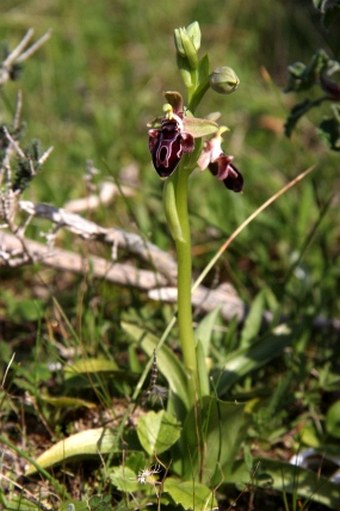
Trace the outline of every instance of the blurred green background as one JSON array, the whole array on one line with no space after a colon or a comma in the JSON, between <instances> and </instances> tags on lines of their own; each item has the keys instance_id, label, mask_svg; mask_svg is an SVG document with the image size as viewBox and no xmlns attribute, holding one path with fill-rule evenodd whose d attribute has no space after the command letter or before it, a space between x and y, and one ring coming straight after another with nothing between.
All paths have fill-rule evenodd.
<instances>
[{"instance_id":1,"label":"blurred green background","mask_svg":"<svg viewBox=\"0 0 340 511\"><path fill-rule=\"evenodd\" d=\"M33 27L37 38L50 28L54 31L50 40L25 66L19 82L10 82L1 93L0 122L11 120L18 86L23 90L27 141L37 137L45 148L53 144L54 151L43 171L25 194L25 198L48 202L61 207L67 200L85 195L84 175L86 160L91 159L101 172L97 179L120 178L122 169L131 163L138 166L140 183L135 198L127 203L122 199L96 213L97 222L139 232L163 248L172 250L163 215L161 201L162 186L151 164L147 146L147 122L161 112L164 90L184 90L175 62L173 28L198 20L202 31L202 54L209 53L212 67L231 65L241 80L239 91L226 98L209 91L198 115L218 110L231 130L225 138L225 152L235 156L235 163L245 178L244 192L238 195L230 193L207 173L196 173L192 178L191 208L193 219L195 270L200 270L228 235L265 200L308 166L317 165L312 175L272 206L239 237L208 279L220 281L231 280L247 303L263 288L268 289L273 304L292 315L311 307L311 315L324 314L332 318L336 313L336 284L339 274L336 264L339 246L339 233L336 220L336 198L326 205L339 184L337 155L331 153L318 137L312 121L321 117L323 112L314 112L300 123L291 141L283 136L282 125L296 97L281 92L287 81L287 66L298 60L308 62L315 50L322 47L332 55L339 50L339 35L335 24L326 32L311 1L188 0L184 2L171 0L100 0L96 1L54 0L2 0L0 7L0 36L13 48L29 27Z\"/></svg>"},{"instance_id":2,"label":"blurred green background","mask_svg":"<svg viewBox=\"0 0 340 511\"><path fill-rule=\"evenodd\" d=\"M260 325L263 309L271 311L275 318L287 318L292 343L274 360L267 354L231 391L232 400L268 400L266 409L249 409L255 421L247 433L247 444L258 453L269 452L272 458L289 459L290 453L304 445L323 448L339 439L324 427L328 407L339 399L339 356L338 329L328 323L339 317L339 156L321 140L315 127L329 110L327 102L300 121L291 139L284 137L283 126L291 107L303 97L283 93L288 77L287 66L299 60L307 63L320 47L339 60L340 33L335 22L326 31L310 0L0 0L0 37L12 50L31 26L37 39L51 28L52 38L25 64L19 81L9 82L0 92L0 125L12 123L18 89L23 91L24 145L38 138L44 150L53 145L55 149L42 170L24 193L22 198L61 207L69 200L87 196L85 177L87 159L100 171L94 181L113 180L125 185L126 169L131 165L138 171L134 197L117 197L112 204L82 214L102 225L119 227L134 232L174 254L162 207L162 183L153 167L148 149L147 122L162 113L163 90L185 91L176 64L172 30L198 20L202 34L201 56L208 52L212 69L225 64L234 68L241 81L237 92L225 98L209 90L197 113L198 117L220 110L222 124L230 127L223 144L226 154L235 155L234 163L244 176L245 186L241 195L230 192L207 172L192 173L190 201L195 276L205 267L228 236L260 205L308 167L315 165L314 171L266 210L240 234L203 282L211 288L230 281L247 306L254 309L244 326L219 322L213 333L212 368L220 369L252 329L251 342L256 343L262 332L270 333L273 325ZM20 268L0 267L0 369L7 370L12 353L17 355L6 382L1 417L22 449L34 452L44 447L39 435L32 441L44 413L54 438L68 431L78 411L56 412L41 400L44 390L61 392L59 384L69 360L104 356L129 375L136 361L120 321L137 321L160 335L173 315L174 307L149 301L145 294L92 278L91 268L80 275L48 269L39 264ZM60 229L56 245L83 254L96 254L111 260L110 248L86 242ZM108 409L113 408L111 386L117 385L119 397L130 398L132 391L123 378L109 374L95 398ZM51 224L35 218L27 231L27 236L45 242L40 233L49 231ZM65 390L73 396L89 389L85 380L84 387L73 384ZM118 261L142 264L118 248ZM77 479L70 478L71 493L78 495ZM84 494L98 489L92 478ZM33 396L40 407L30 407L27 396ZM171 332L170 345L176 346L176 328ZM50 362L58 361L57 369L50 369ZM279 354L274 343L273 358ZM70 473L62 472L64 482ZM83 481L83 464L79 472Z\"/></svg>"}]
</instances>

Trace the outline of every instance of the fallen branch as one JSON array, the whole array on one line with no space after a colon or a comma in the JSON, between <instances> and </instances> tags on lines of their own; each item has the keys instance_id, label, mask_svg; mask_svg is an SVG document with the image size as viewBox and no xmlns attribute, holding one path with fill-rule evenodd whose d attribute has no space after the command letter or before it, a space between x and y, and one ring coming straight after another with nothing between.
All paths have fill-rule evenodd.
<instances>
[{"instance_id":1,"label":"fallen branch","mask_svg":"<svg viewBox=\"0 0 340 511\"><path fill-rule=\"evenodd\" d=\"M91 272L94 278L103 278L108 281L119 285L137 288L147 292L150 299L162 302L175 304L177 299L177 289L173 287L168 287L169 283L166 276L147 270L137 269L130 264L111 261L92 255L85 257L73 252L54 247L50 248L44 244L24 238L20 239L15 235L7 233L0 233L0 267L17 267L35 261L47 266L58 270L84 274L91 268ZM239 322L244 321L248 309L245 303L241 300L232 286L226 282L215 289L209 289L201 285L193 291L192 300L193 306L202 312L208 313L219 306L222 319L228 321L236 317ZM336 318L326 318L318 315L313 322L314 328L319 329L330 328L335 331L340 331L340 320ZM272 319L272 313L268 311L263 311L263 320L269 323ZM286 318L282 318L282 322L286 322ZM129 233L125 233L128 238Z\"/></svg>"},{"instance_id":2,"label":"fallen branch","mask_svg":"<svg viewBox=\"0 0 340 511\"><path fill-rule=\"evenodd\" d=\"M95 240L110 245L116 249L121 248L137 256L155 268L155 270L166 277L168 283L174 283L176 280L176 263L170 255L160 249L155 245L145 240L139 235L114 228L104 228L91 221L85 219L79 215L69 212L62 208L58 208L45 204L36 204L29 201L18 201L19 208L31 216L44 218L52 222L59 228L64 228L78 235L84 239Z\"/></svg>"},{"instance_id":3,"label":"fallen branch","mask_svg":"<svg viewBox=\"0 0 340 511\"><path fill-rule=\"evenodd\" d=\"M235 317L240 321L244 320L246 313L246 306L237 294L234 288L229 283L224 283L215 289L209 289L201 285L193 291L192 298L192 305L202 311L207 313L217 308L220 308L220 313L223 319L229 321ZM170 303L177 303L177 288L173 287L167 287L165 288L153 289L148 292L149 299Z\"/></svg>"},{"instance_id":4,"label":"fallen branch","mask_svg":"<svg viewBox=\"0 0 340 511\"><path fill-rule=\"evenodd\" d=\"M2 233L0 237L0 266L12 267L18 267L33 261L58 270L84 274L90 270L94 278L104 278L108 281L119 285L137 288L141 290L147 291L150 299L170 303L176 303L176 288L164 287L170 284L165 276L149 270L141 270L127 263L118 263L114 261L109 261L97 256L90 255L85 257L70 251L55 247L50 248L44 244L24 238L25 249L23 249L23 240L12 234ZM221 315L226 321L236 317L240 322L244 319L246 307L232 286L228 284L223 284L216 289L211 290L203 286L198 287L193 294L193 305L202 311L208 312L219 306Z\"/></svg>"},{"instance_id":5,"label":"fallen branch","mask_svg":"<svg viewBox=\"0 0 340 511\"><path fill-rule=\"evenodd\" d=\"M53 247L52 249L44 244L25 238L25 251L23 250L21 241L17 236L7 233L0 233L0 266L12 267L21 266L30 260L38 262L48 267L64 271L69 271L83 274L90 270L95 278L105 278L105 280L121 285L138 288L144 290L152 289L160 285L164 285L168 282L163 275L147 270L140 270L129 264L109 261L99 257L90 255L85 257L70 251ZM30 254L28 259L27 252ZM2 256L6 253L6 257Z\"/></svg>"}]
</instances>

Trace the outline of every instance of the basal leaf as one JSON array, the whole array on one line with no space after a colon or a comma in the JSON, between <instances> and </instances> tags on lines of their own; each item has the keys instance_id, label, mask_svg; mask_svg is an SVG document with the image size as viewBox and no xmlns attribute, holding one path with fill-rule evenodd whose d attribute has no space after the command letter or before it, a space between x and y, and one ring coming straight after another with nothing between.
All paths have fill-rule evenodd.
<instances>
[{"instance_id":1,"label":"basal leaf","mask_svg":"<svg viewBox=\"0 0 340 511\"><path fill-rule=\"evenodd\" d=\"M328 410L326 418L326 428L328 433L334 437L340 439L340 400L338 400L332 404Z\"/></svg>"},{"instance_id":2,"label":"basal leaf","mask_svg":"<svg viewBox=\"0 0 340 511\"><path fill-rule=\"evenodd\" d=\"M192 411L189 415L184 425L183 434L182 450L184 471L183 469L184 478L190 475L202 470L197 447L199 442L195 433L199 432L204 445L204 455L202 481L206 483L210 486L220 483L222 479L227 480L232 470L232 467L244 439L245 433L244 427L247 421L247 417L244 410L244 405L228 402L224 402L216 398L208 396L202 399L198 411Z\"/></svg>"},{"instance_id":3,"label":"basal leaf","mask_svg":"<svg viewBox=\"0 0 340 511\"><path fill-rule=\"evenodd\" d=\"M243 327L241 336L240 347L245 347L249 345L259 332L261 326L263 314L265 293L265 290L261 290L257 295L253 301L248 315L247 316Z\"/></svg>"},{"instance_id":4,"label":"basal leaf","mask_svg":"<svg viewBox=\"0 0 340 511\"><path fill-rule=\"evenodd\" d=\"M84 407L90 409L96 407L96 404L92 402L83 399L66 396L50 396L46 394L41 394L41 400L57 408L77 408Z\"/></svg>"},{"instance_id":5,"label":"basal leaf","mask_svg":"<svg viewBox=\"0 0 340 511\"><path fill-rule=\"evenodd\" d=\"M198 376L199 382L199 393L200 397L209 395L210 390L209 375L209 369L208 360L204 353L201 340L199 338L196 345L197 367Z\"/></svg>"},{"instance_id":6,"label":"basal leaf","mask_svg":"<svg viewBox=\"0 0 340 511\"><path fill-rule=\"evenodd\" d=\"M282 354L283 350L293 342L293 338L288 327L281 326L274 332L261 338L249 347L234 351L228 358L223 370L222 374L218 375L218 389L219 395L224 395L229 388L238 380L250 372L255 370Z\"/></svg>"},{"instance_id":7,"label":"basal leaf","mask_svg":"<svg viewBox=\"0 0 340 511\"><path fill-rule=\"evenodd\" d=\"M152 411L141 417L138 422L137 429L137 434L141 444L145 450L150 455L159 454L169 449L177 441L180 436L181 431L181 427L176 418L164 410L157 412Z\"/></svg>"},{"instance_id":8,"label":"basal leaf","mask_svg":"<svg viewBox=\"0 0 340 511\"><path fill-rule=\"evenodd\" d=\"M183 365L173 352L170 349L163 345L157 352L158 367L160 371L166 379L173 393L178 396L181 401L187 410L189 407L189 403L187 387L187 377ZM160 342L157 337L141 328L133 324L124 322L122 325L123 329L129 334L134 341L139 342L143 350L151 357L153 356L154 352Z\"/></svg>"},{"instance_id":9,"label":"basal leaf","mask_svg":"<svg viewBox=\"0 0 340 511\"><path fill-rule=\"evenodd\" d=\"M135 492L138 488L138 484L136 475L133 470L128 467L124 466L120 466L118 467L114 467L110 473L110 480L113 485L119 490L125 492Z\"/></svg>"},{"instance_id":10,"label":"basal leaf","mask_svg":"<svg viewBox=\"0 0 340 511\"><path fill-rule=\"evenodd\" d=\"M220 311L220 307L217 307L207 314L200 322L197 327L195 331L195 337L202 342L201 343L205 357L209 357L211 339L212 337L213 330L216 324Z\"/></svg>"},{"instance_id":11,"label":"basal leaf","mask_svg":"<svg viewBox=\"0 0 340 511\"><path fill-rule=\"evenodd\" d=\"M59 463L73 459L78 457L83 458L94 456L101 454L106 454L114 450L116 446L116 438L113 432L106 428L96 428L77 433L58 442L39 456L35 461L40 466L45 469ZM30 475L38 471L34 466L29 465L26 470L26 475Z\"/></svg>"},{"instance_id":12,"label":"basal leaf","mask_svg":"<svg viewBox=\"0 0 340 511\"><path fill-rule=\"evenodd\" d=\"M81 374L85 374L103 372L107 372L116 371L119 369L117 365L113 360L109 360L104 358L89 358L76 361L70 365L66 366L64 371L66 377L70 377Z\"/></svg>"},{"instance_id":13,"label":"basal leaf","mask_svg":"<svg viewBox=\"0 0 340 511\"><path fill-rule=\"evenodd\" d=\"M261 487L270 487L279 491L286 493L294 494L298 496L327 506L331 509L340 509L340 496L339 485L330 482L327 478L320 476L316 473L285 462L266 459L255 460L255 465L257 469L254 474L254 484Z\"/></svg>"},{"instance_id":14,"label":"basal leaf","mask_svg":"<svg viewBox=\"0 0 340 511\"><path fill-rule=\"evenodd\" d=\"M216 500L212 491L205 485L192 481L184 481L170 477L165 480L164 487L164 491L169 494L176 504L182 506L185 510L206 511L213 509L217 506Z\"/></svg>"}]
</instances>

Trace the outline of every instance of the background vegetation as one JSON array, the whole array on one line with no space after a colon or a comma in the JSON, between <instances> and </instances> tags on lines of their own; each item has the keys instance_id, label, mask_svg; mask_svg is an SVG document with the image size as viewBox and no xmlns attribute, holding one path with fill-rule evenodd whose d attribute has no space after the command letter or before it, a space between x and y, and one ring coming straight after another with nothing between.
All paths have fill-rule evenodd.
<instances>
[{"instance_id":1,"label":"background vegetation","mask_svg":"<svg viewBox=\"0 0 340 511\"><path fill-rule=\"evenodd\" d=\"M167 232L161 202L162 186L151 164L147 146L146 123L161 111L163 90L183 90L175 65L173 28L198 20L203 34L203 50L210 53L212 67L227 64L235 69L241 82L238 92L227 99L210 92L199 116L218 110L231 131L225 139L225 151L233 156L246 181L243 194L229 194L207 173L196 173L191 180L194 268L197 275L223 242L242 221L276 191L310 165L317 167L306 179L270 207L239 236L205 281L213 287L230 281L249 308L260 302L259 311L270 310L276 318L285 316L294 326L294 343L278 359L249 374L227 392L230 399L263 399L268 405L255 414L246 445L269 457L287 459L301 446L325 448L336 443L340 433L326 428L327 411L339 398L339 346L337 342L339 310L339 289L338 158L320 139L312 121L325 113L329 105L301 120L291 140L283 136L283 124L296 97L281 92L287 82L287 66L298 60L307 62L320 46L335 58L339 58L339 34L335 23L326 31L310 1L189 0L185 2L121 0L100 0L96 2L21 0L1 0L0 35L12 49L31 26L38 37L52 27L53 33L48 43L25 65L19 82L11 82L1 92L0 125L11 120L18 86L23 90L23 112L27 140L39 139L43 148L54 146L53 155L25 194L25 198L61 206L67 201L87 194L83 177L88 158L101 171L94 179L124 180L124 169L134 164L139 180L133 200L122 197L88 216L104 226L117 226L141 235L169 252L174 250ZM50 373L49 364L67 360L66 349L73 349L77 357L105 356L124 368L128 362L126 334L121 330L121 320L134 320L160 334L170 318L174 308L148 301L147 297L133 289L122 289L91 277L91 271L81 276L36 267L0 270L0 363L4 371L13 352L17 353L0 411L2 426L22 450L33 456L73 429L76 418L91 428L98 417L66 406L59 409L41 400L41 393L60 383L58 373ZM103 483L87 465L73 468L71 484L65 471L61 478L75 500L103 493ZM233 321L228 326L221 321L213 336L213 356L216 367L239 342L244 330ZM113 383L105 377L99 386L93 385L100 413L112 406L112 396L130 396L132 383ZM87 248L64 233L58 241L65 247L78 246L85 255ZM46 227L43 222L30 228L37 239ZM1 480L3 495L12 487ZM226 499L239 495L234 489Z\"/></svg>"}]
</instances>

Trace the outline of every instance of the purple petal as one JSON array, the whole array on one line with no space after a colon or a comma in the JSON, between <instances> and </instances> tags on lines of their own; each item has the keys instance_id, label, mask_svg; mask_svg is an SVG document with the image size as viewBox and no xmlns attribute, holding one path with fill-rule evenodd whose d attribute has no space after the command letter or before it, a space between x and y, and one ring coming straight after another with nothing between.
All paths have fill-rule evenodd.
<instances>
[{"instance_id":1,"label":"purple petal","mask_svg":"<svg viewBox=\"0 0 340 511\"><path fill-rule=\"evenodd\" d=\"M228 166L231 167L231 172L230 170L227 178L223 180L223 182L227 188L235 192L241 192L243 188L243 181L244 183L243 177L236 167L232 164Z\"/></svg>"},{"instance_id":2,"label":"purple petal","mask_svg":"<svg viewBox=\"0 0 340 511\"><path fill-rule=\"evenodd\" d=\"M227 188L235 192L240 192L243 187L243 178L241 174L235 166L231 162L234 157L224 155L223 152L216 161L210 163L208 167L212 174L222 181Z\"/></svg>"}]
</instances>

